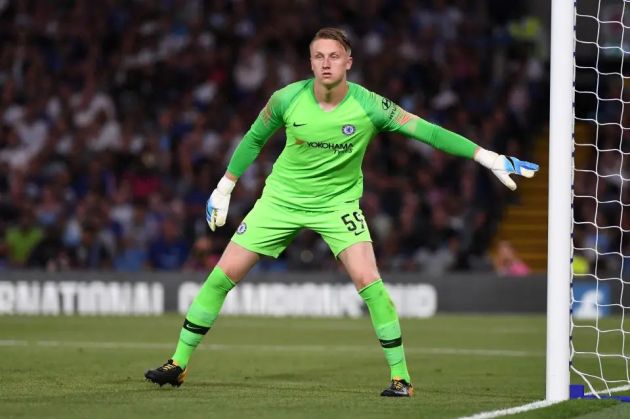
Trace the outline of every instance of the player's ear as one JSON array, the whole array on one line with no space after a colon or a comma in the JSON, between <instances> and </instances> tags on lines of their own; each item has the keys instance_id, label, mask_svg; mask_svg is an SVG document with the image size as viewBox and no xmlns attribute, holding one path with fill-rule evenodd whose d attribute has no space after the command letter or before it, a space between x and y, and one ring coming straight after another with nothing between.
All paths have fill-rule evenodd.
<instances>
[{"instance_id":1,"label":"player's ear","mask_svg":"<svg viewBox=\"0 0 630 419\"><path fill-rule=\"evenodd\" d=\"M346 66L346 70L350 70L352 66L353 60L352 56L349 56L348 59Z\"/></svg>"}]
</instances>

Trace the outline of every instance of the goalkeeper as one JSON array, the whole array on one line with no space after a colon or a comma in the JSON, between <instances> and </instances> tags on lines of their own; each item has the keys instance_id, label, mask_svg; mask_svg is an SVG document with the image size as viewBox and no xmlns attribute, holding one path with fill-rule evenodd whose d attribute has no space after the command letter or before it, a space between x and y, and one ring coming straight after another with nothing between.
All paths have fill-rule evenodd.
<instances>
[{"instance_id":1,"label":"goalkeeper","mask_svg":"<svg viewBox=\"0 0 630 419\"><path fill-rule=\"evenodd\" d=\"M351 47L345 32L334 28L323 28L317 32L310 45L310 60L314 78L293 83L274 93L234 152L226 172L207 202L207 221L212 231L225 224L231 193L238 179L255 159L269 138L282 126L286 132L286 145L274 165L261 197L239 226L216 266L210 274L192 303L186 316L175 352L164 365L146 372L145 377L153 383L180 386L184 380L191 355L217 318L227 293L241 280L263 255L278 257L302 228L308 228L320 234L336 257L340 259L359 293L366 302L374 329L390 368L390 385L382 392L382 396L405 397L414 394L405 358L398 316L378 270L367 224L359 205L363 187L361 165L369 142L381 131L397 132L451 154L472 159L489 169L510 189L517 189L509 174L532 177L538 169L537 165L483 149L464 137L428 122L406 111L387 99L347 80L347 72L352 66Z\"/></svg>"}]
</instances>

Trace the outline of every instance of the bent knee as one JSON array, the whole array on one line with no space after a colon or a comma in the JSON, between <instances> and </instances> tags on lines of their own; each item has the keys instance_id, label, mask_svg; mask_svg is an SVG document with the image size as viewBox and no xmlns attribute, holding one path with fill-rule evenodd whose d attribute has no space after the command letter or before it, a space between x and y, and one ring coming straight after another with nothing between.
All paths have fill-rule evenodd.
<instances>
[{"instance_id":1,"label":"bent knee","mask_svg":"<svg viewBox=\"0 0 630 419\"><path fill-rule=\"evenodd\" d=\"M230 280L234 282L238 282L241 278L239 278L238 271L233 267L229 265L222 266L218 264L217 265L217 266Z\"/></svg>"},{"instance_id":2,"label":"bent knee","mask_svg":"<svg viewBox=\"0 0 630 419\"><path fill-rule=\"evenodd\" d=\"M224 273L229 278L235 283L240 281L246 275L259 259L259 255L244 248L232 242L230 242L224 251L217 265Z\"/></svg>"},{"instance_id":3,"label":"bent knee","mask_svg":"<svg viewBox=\"0 0 630 419\"><path fill-rule=\"evenodd\" d=\"M247 266L242 266L244 265L234 261L220 261L217 265L230 280L236 283L240 282L249 270Z\"/></svg>"},{"instance_id":4,"label":"bent knee","mask_svg":"<svg viewBox=\"0 0 630 419\"><path fill-rule=\"evenodd\" d=\"M380 279L379 273L374 271L367 271L361 272L356 274L352 279L357 289L360 290Z\"/></svg>"}]
</instances>

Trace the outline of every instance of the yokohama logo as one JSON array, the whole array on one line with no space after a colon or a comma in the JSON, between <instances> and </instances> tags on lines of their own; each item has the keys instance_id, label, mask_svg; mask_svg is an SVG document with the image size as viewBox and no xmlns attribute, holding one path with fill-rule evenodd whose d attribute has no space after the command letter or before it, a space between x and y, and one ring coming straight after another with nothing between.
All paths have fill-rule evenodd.
<instances>
[{"instance_id":1,"label":"yokohama logo","mask_svg":"<svg viewBox=\"0 0 630 419\"><path fill-rule=\"evenodd\" d=\"M305 141L297 138L295 144L298 145L307 144L307 147L334 151L332 152L336 154L345 153L351 153L353 148L353 144L351 143L338 144L321 141Z\"/></svg>"}]
</instances>

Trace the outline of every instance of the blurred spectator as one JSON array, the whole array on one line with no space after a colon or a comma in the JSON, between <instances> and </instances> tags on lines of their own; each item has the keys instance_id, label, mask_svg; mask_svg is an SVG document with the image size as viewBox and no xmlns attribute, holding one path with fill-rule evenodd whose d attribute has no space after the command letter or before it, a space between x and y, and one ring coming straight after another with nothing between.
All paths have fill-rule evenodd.
<instances>
[{"instance_id":1,"label":"blurred spectator","mask_svg":"<svg viewBox=\"0 0 630 419\"><path fill-rule=\"evenodd\" d=\"M27 264L28 268L42 269L51 272L56 272L70 269L70 262L67 250L63 245L60 227L56 224L50 224L47 228L45 238L38 243L29 256Z\"/></svg>"},{"instance_id":2,"label":"blurred spectator","mask_svg":"<svg viewBox=\"0 0 630 419\"><path fill-rule=\"evenodd\" d=\"M31 207L23 207L19 219L19 224L13 227L8 227L5 234L5 240L8 252L8 259L11 266L18 267L24 267L33 250L44 237L44 232L42 228L35 224L35 219Z\"/></svg>"},{"instance_id":3,"label":"blurred spectator","mask_svg":"<svg viewBox=\"0 0 630 419\"><path fill-rule=\"evenodd\" d=\"M589 274L591 269L590 264L587 258L579 252L574 253L572 266L573 273L576 275L584 275Z\"/></svg>"},{"instance_id":4,"label":"blurred spectator","mask_svg":"<svg viewBox=\"0 0 630 419\"><path fill-rule=\"evenodd\" d=\"M36 207L35 214L37 220L40 225L44 227L55 224L60 220L63 215L63 211L64 209L62 203L59 199L59 194L55 192L51 186L46 186L42 188L41 194L41 198Z\"/></svg>"},{"instance_id":5,"label":"blurred spectator","mask_svg":"<svg viewBox=\"0 0 630 419\"><path fill-rule=\"evenodd\" d=\"M322 26L335 25L347 28L356 46L351 79L385 95L421 117L468 136L484 147L528 158L532 140L546 119L546 93L541 29L532 18L513 20L524 2L432 0L391 4L383 0L352 2L222 0L161 2L32 2L9 0L0 9L0 173L0 205L4 205L0 229L15 236L21 205L32 205L35 217L30 240L19 235L18 244L0 243L0 257L22 266L39 239L60 251L38 252L31 261L36 267L66 255L71 267L84 269L180 269L187 260L194 270L215 262L188 250L206 247L204 205L212 185L222 176L232 152L273 91L290 82L311 76L307 50L311 37ZM443 271L457 269L488 269L488 248L505 204L515 196L475 164L441 153L419 142L403 140L396 134L382 133L367 150L364 167L365 188L362 206L373 235L379 238L375 248L383 269ZM236 187L227 225L212 235L210 255L219 253L264 186L264 179L285 143L280 130L268 143ZM322 240L305 232L279 261L263 261L258 269L311 269L337 266ZM619 191L611 178L608 194ZM602 221L614 218L609 208ZM65 263L50 263L62 269Z\"/></svg>"},{"instance_id":6,"label":"blurred spectator","mask_svg":"<svg viewBox=\"0 0 630 419\"><path fill-rule=\"evenodd\" d=\"M170 216L162 220L161 229L161 234L149 244L149 261L152 268L158 270L176 270L181 268L188 257L189 247L188 243L181 234L180 227L176 219Z\"/></svg>"},{"instance_id":7,"label":"blurred spectator","mask_svg":"<svg viewBox=\"0 0 630 419\"><path fill-rule=\"evenodd\" d=\"M113 264L116 271L125 272L138 272L146 268L148 264L148 253L142 241L137 240L134 236L128 235L120 237L118 244L118 251L114 258Z\"/></svg>"},{"instance_id":8,"label":"blurred spectator","mask_svg":"<svg viewBox=\"0 0 630 419\"><path fill-rule=\"evenodd\" d=\"M220 250L214 249L213 244L211 239L207 237L201 237L196 240L186 261L183 267L184 270L193 271L209 271L213 269L219 260L221 255Z\"/></svg>"},{"instance_id":9,"label":"blurred spectator","mask_svg":"<svg viewBox=\"0 0 630 419\"><path fill-rule=\"evenodd\" d=\"M506 240L499 241L494 259L495 270L499 275L516 277L514 276L525 276L530 273L530 269L518 256L511 244Z\"/></svg>"},{"instance_id":10,"label":"blurred spectator","mask_svg":"<svg viewBox=\"0 0 630 419\"><path fill-rule=\"evenodd\" d=\"M84 270L94 270L111 269L112 265L112 255L105 244L99 236L99 231L97 225L86 222L81 228L80 233L80 239L78 244L69 249L70 268Z\"/></svg>"}]
</instances>

